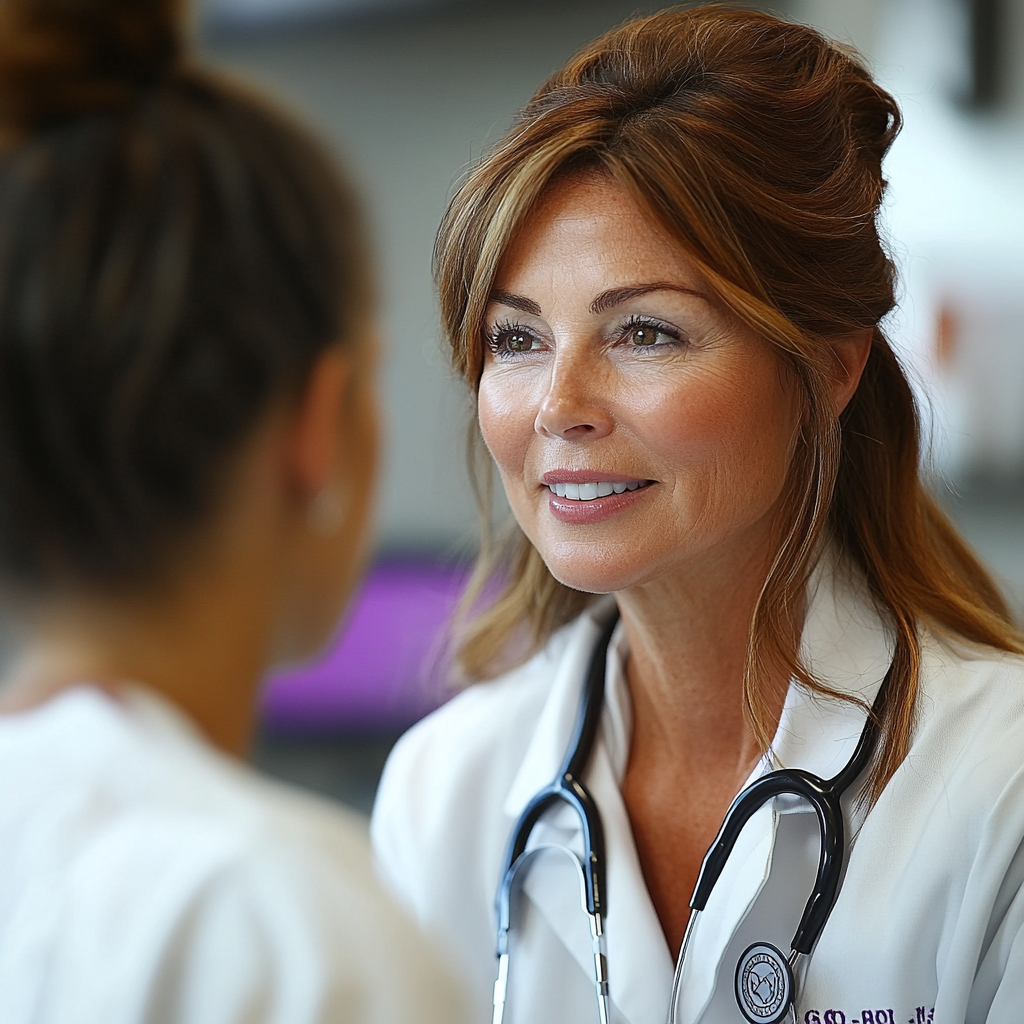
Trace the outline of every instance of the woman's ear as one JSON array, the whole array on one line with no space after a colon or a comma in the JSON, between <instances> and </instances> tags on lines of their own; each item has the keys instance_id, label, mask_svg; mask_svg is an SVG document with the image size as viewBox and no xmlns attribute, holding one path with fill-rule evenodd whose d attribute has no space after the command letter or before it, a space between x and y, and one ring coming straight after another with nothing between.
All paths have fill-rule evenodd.
<instances>
[{"instance_id":1,"label":"woman's ear","mask_svg":"<svg viewBox=\"0 0 1024 1024\"><path fill-rule=\"evenodd\" d=\"M288 442L285 451L285 473L299 500L307 504L335 482L339 459L340 429L345 401L353 373L352 360L348 353L339 346L330 346L317 356L295 406Z\"/></svg>"},{"instance_id":2,"label":"woman's ear","mask_svg":"<svg viewBox=\"0 0 1024 1024\"><path fill-rule=\"evenodd\" d=\"M832 388L837 417L844 410L856 391L858 386L871 349L875 329L870 328L830 338L828 342L835 360L835 371Z\"/></svg>"}]
</instances>

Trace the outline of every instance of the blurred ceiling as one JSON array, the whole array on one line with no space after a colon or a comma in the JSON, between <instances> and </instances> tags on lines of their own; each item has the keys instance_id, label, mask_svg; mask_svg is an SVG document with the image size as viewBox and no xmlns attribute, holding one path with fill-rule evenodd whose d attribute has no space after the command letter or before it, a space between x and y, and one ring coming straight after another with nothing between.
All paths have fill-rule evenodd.
<instances>
[{"instance_id":1,"label":"blurred ceiling","mask_svg":"<svg viewBox=\"0 0 1024 1024\"><path fill-rule=\"evenodd\" d=\"M237 27L241 28L277 25L284 23L329 17L360 16L391 13L406 10L444 6L447 0L206 0L201 5L203 20L220 28Z\"/></svg>"}]
</instances>

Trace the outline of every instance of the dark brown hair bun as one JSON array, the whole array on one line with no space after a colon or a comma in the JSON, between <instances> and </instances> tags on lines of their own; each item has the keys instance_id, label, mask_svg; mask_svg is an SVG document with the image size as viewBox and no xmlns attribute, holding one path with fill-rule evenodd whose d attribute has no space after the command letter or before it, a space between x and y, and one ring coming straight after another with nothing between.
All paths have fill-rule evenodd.
<instances>
[{"instance_id":1,"label":"dark brown hair bun","mask_svg":"<svg viewBox=\"0 0 1024 1024\"><path fill-rule=\"evenodd\" d=\"M318 354L329 345L362 346L371 302L370 274L358 205L320 144L269 103L184 61L174 0L0 0L1 96L12 119L0 150L0 598L37 599L66 586L129 589L163 580L230 483L232 459L274 403L285 402L301 388Z\"/></svg>"},{"instance_id":2,"label":"dark brown hair bun","mask_svg":"<svg viewBox=\"0 0 1024 1024\"><path fill-rule=\"evenodd\" d=\"M0 133L9 140L82 114L120 109L130 104L140 93L154 87L173 73L182 57L183 7L181 0L0 0Z\"/></svg>"}]
</instances>

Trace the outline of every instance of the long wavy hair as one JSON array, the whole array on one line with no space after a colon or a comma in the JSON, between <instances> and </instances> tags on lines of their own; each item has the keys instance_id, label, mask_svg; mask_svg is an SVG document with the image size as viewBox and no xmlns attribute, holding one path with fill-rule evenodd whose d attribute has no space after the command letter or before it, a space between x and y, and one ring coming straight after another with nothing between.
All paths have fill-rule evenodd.
<instances>
[{"instance_id":1,"label":"long wavy hair","mask_svg":"<svg viewBox=\"0 0 1024 1024\"><path fill-rule=\"evenodd\" d=\"M781 669L813 691L840 697L802 665L791 624L801 608L808 575L824 537L860 569L895 633L894 671L878 714L883 737L868 788L874 800L905 756L912 734L920 661L919 623L924 622L967 641L1020 652L1023 644L996 585L927 492L920 476L920 422L912 390L880 324L895 305L895 269L880 240L877 218L885 187L881 164L902 123L895 99L875 83L856 56L808 28L753 11L717 5L667 11L628 23L593 42L539 88L505 136L457 188L440 228L434 257L442 317L455 368L476 390L483 366L483 314L506 247L552 181L575 170L603 174L626 191L698 267L720 301L776 348L799 385L804 407L801 433L786 484L777 549L752 618L744 686L746 713L762 749L768 749L774 726L762 684ZM594 599L556 582L525 535L517 531L505 546L486 540L466 601L470 606L500 565L505 584L498 597L464 627L458 657L470 678L490 677L514 660L526 658ZM830 398L830 337L873 330L871 350L858 390L838 419ZM486 506L487 486L477 489Z\"/></svg>"}]
</instances>

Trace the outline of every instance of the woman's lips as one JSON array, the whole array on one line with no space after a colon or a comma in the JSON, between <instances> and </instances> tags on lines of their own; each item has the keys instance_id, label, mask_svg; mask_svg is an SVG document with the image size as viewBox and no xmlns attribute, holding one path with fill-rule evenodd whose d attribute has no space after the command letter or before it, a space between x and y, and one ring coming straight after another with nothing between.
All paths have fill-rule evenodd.
<instances>
[{"instance_id":1,"label":"woman's lips","mask_svg":"<svg viewBox=\"0 0 1024 1024\"><path fill-rule=\"evenodd\" d=\"M574 482L568 481L546 484L557 497L581 501L588 501L636 490L649 484L651 481L629 480L590 480L582 482Z\"/></svg>"},{"instance_id":2,"label":"woman's lips","mask_svg":"<svg viewBox=\"0 0 1024 1024\"><path fill-rule=\"evenodd\" d=\"M549 509L558 520L570 523L590 523L605 519L645 498L654 481L579 472L553 472L544 475L544 482L549 491Z\"/></svg>"}]
</instances>

